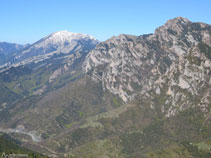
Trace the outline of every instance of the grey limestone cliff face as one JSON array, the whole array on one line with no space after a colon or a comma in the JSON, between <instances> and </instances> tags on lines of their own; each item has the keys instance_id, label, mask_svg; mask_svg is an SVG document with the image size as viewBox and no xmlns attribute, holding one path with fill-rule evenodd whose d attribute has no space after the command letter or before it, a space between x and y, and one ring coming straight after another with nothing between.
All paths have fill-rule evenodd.
<instances>
[{"instance_id":1,"label":"grey limestone cliff face","mask_svg":"<svg viewBox=\"0 0 211 158\"><path fill-rule=\"evenodd\" d=\"M90 72L93 80L97 82L101 82L104 89L106 89L115 94L119 95L123 101L128 102L137 96L141 97L152 98L156 95L165 96L165 101L162 105L162 112L166 114L166 116L172 116L177 112L191 106L200 106L203 111L208 113L211 100L210 96L211 92L211 41L211 26L204 23L194 23L185 18L179 17L168 21L162 26L156 29L154 34L138 36L125 35L123 34L96 45L98 46L88 54L83 65L84 72ZM152 102L151 107L156 106L156 102Z\"/></svg>"}]
</instances>

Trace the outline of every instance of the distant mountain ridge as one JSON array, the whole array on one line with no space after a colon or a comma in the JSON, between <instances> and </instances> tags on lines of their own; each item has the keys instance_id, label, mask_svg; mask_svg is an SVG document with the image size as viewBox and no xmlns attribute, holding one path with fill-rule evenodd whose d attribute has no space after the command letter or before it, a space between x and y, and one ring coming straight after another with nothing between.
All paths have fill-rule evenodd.
<instances>
[{"instance_id":1,"label":"distant mountain ridge","mask_svg":"<svg viewBox=\"0 0 211 158\"><path fill-rule=\"evenodd\" d=\"M22 45L13 43L4 42L0 42L0 65L5 64L7 62L8 62L14 58L17 52L23 49L26 45Z\"/></svg>"},{"instance_id":2,"label":"distant mountain ridge","mask_svg":"<svg viewBox=\"0 0 211 158\"><path fill-rule=\"evenodd\" d=\"M66 31L60 31L51 34L41 39L23 50L19 55L15 57L18 62L31 58L42 55L52 54L59 53L70 53L82 51L86 51L90 50L94 48L98 42L95 38L89 35L78 33L74 33Z\"/></svg>"}]
</instances>

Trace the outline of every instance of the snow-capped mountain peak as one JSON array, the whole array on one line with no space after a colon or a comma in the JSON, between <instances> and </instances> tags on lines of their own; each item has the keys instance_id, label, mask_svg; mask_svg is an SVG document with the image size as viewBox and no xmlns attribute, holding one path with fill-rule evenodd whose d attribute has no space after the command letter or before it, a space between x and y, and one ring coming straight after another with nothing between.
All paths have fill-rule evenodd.
<instances>
[{"instance_id":1,"label":"snow-capped mountain peak","mask_svg":"<svg viewBox=\"0 0 211 158\"><path fill-rule=\"evenodd\" d=\"M47 36L40 40L48 40L50 42L55 42L53 43L62 42L74 40L87 39L85 38L97 41L95 38L89 35L80 33L73 33L66 30L62 30L64 31L59 31L51 34Z\"/></svg>"},{"instance_id":2,"label":"snow-capped mountain peak","mask_svg":"<svg viewBox=\"0 0 211 158\"><path fill-rule=\"evenodd\" d=\"M79 51L88 51L94 48L98 42L95 38L89 35L80 33L73 33L65 30L63 31L59 31L51 34L41 39L28 47L21 52L20 55L16 56L16 59L18 62L23 61L27 59L39 57L40 59L40 55L44 56L49 55L47 56L57 53L75 53Z\"/></svg>"}]
</instances>

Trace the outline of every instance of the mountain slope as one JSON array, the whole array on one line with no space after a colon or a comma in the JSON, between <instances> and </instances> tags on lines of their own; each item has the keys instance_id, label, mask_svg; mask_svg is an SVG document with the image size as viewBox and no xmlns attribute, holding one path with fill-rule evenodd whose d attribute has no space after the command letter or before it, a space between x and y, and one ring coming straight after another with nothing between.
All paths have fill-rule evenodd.
<instances>
[{"instance_id":1,"label":"mountain slope","mask_svg":"<svg viewBox=\"0 0 211 158\"><path fill-rule=\"evenodd\" d=\"M18 157L18 153L19 154L27 155L27 157L34 158L32 157L36 157L40 158L39 157L43 158L45 157L47 158L47 156L42 155L33 151L27 149L20 146L20 142L16 140L15 140L7 135L5 134L0 133L0 154L1 156L5 154L5 156L11 154L17 154L16 156Z\"/></svg>"}]
</instances>

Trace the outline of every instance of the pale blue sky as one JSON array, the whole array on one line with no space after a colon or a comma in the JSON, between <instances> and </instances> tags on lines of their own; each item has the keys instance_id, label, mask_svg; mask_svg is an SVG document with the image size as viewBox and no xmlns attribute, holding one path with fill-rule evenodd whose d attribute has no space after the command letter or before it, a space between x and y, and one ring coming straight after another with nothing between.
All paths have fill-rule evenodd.
<instances>
[{"instance_id":1,"label":"pale blue sky","mask_svg":"<svg viewBox=\"0 0 211 158\"><path fill-rule=\"evenodd\" d=\"M150 33L153 33L155 28L165 23L169 19L179 16L185 17L194 22L199 21L211 24L211 14L210 10L211 6L211 0L136 0L0 0L0 41L14 42L19 43L32 43L49 34L61 30L67 30L71 32L77 32L89 34L102 41L107 39L114 35L117 35L122 33L129 34L138 35Z\"/></svg>"}]
</instances>

